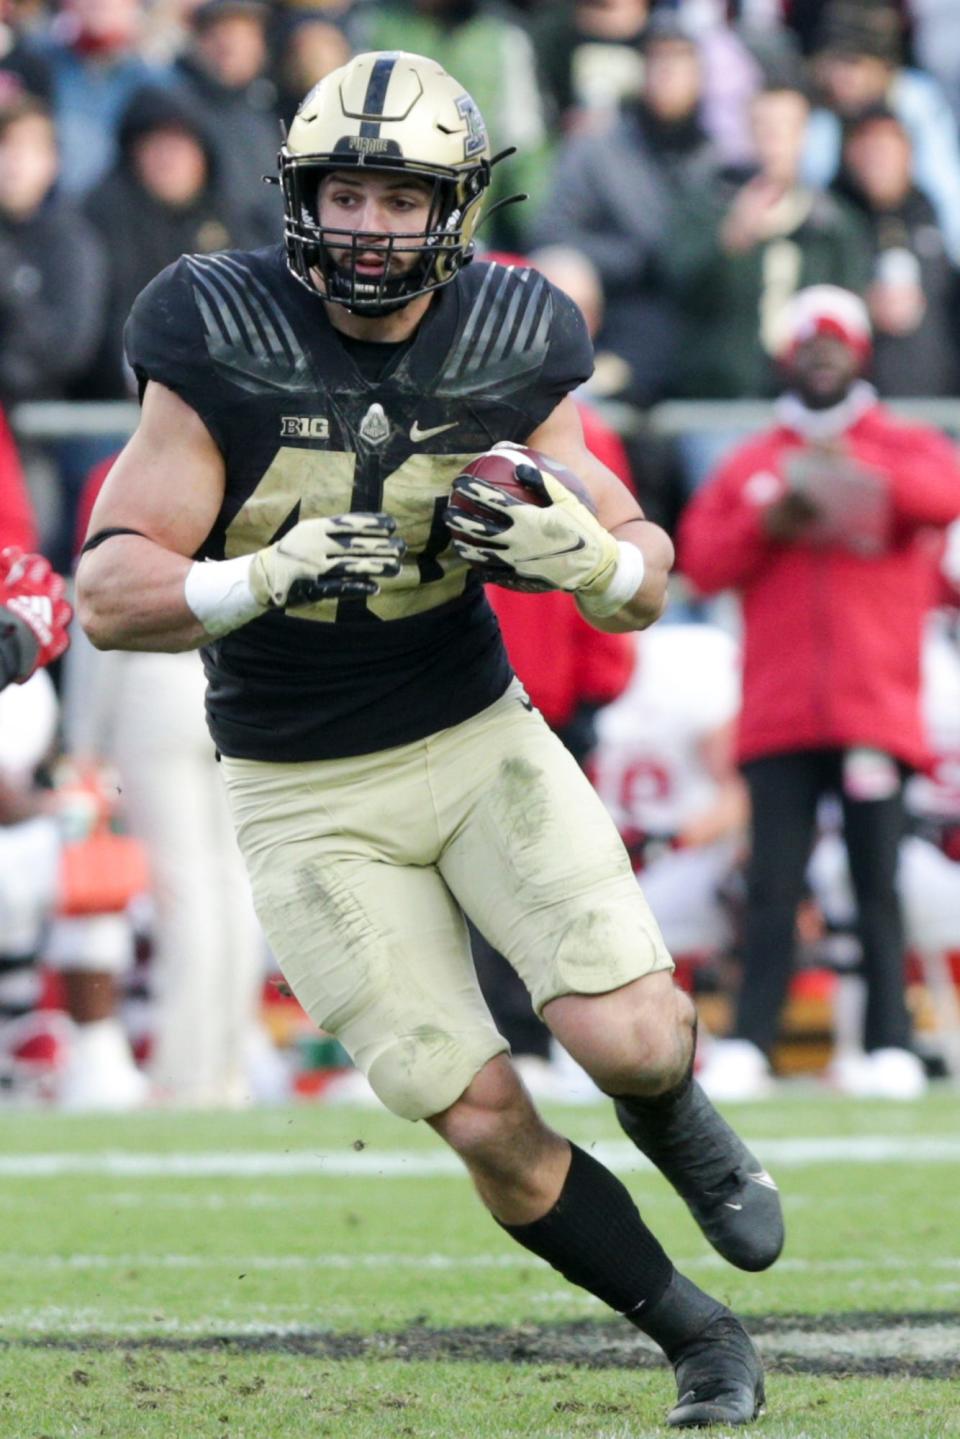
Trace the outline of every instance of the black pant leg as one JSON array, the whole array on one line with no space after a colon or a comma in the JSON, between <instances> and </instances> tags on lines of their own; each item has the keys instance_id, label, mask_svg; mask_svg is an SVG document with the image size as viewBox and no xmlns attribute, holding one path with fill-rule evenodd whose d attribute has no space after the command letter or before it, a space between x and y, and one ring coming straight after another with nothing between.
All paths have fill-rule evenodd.
<instances>
[{"instance_id":1,"label":"black pant leg","mask_svg":"<svg viewBox=\"0 0 960 1439\"><path fill-rule=\"evenodd\" d=\"M843 795L845 839L858 914L857 926L863 953L863 970L867 992L863 1046L868 1050L886 1047L910 1047L911 1026L905 998L904 967L905 940L901 905L896 883L898 853L904 827L902 782L895 794L883 800L855 800Z\"/></svg>"},{"instance_id":2,"label":"black pant leg","mask_svg":"<svg viewBox=\"0 0 960 1439\"><path fill-rule=\"evenodd\" d=\"M743 931L743 971L732 1036L749 1041L768 1053L774 1043L793 968L795 921L813 838L818 800L826 784L830 763L836 759L829 751L802 751L766 757L743 765L751 799L751 854L746 871L747 893Z\"/></svg>"},{"instance_id":3,"label":"black pant leg","mask_svg":"<svg viewBox=\"0 0 960 1439\"><path fill-rule=\"evenodd\" d=\"M509 962L480 935L473 925L469 924L471 946L476 970L482 992L498 1029L509 1043L514 1055L533 1055L547 1060L550 1053L550 1032L536 1014L526 987Z\"/></svg>"}]
</instances>

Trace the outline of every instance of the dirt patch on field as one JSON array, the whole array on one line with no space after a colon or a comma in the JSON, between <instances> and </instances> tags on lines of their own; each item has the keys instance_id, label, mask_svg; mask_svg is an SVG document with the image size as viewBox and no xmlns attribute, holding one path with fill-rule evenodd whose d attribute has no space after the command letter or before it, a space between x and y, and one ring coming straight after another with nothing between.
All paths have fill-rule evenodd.
<instances>
[{"instance_id":1,"label":"dirt patch on field","mask_svg":"<svg viewBox=\"0 0 960 1439\"><path fill-rule=\"evenodd\" d=\"M290 1353L329 1360L356 1358L413 1361L468 1361L601 1368L656 1368L664 1363L663 1356L644 1336L615 1321L577 1321L563 1323L506 1327L493 1325L438 1329L416 1321L404 1330L366 1334L299 1330L192 1335L122 1336L97 1334L32 1336L2 1341L2 1348L52 1348L66 1352L100 1350L198 1352ZM745 1317L770 1369L785 1373L886 1376L940 1379L960 1379L960 1312L882 1313L873 1311L840 1315L758 1315Z\"/></svg>"}]
</instances>

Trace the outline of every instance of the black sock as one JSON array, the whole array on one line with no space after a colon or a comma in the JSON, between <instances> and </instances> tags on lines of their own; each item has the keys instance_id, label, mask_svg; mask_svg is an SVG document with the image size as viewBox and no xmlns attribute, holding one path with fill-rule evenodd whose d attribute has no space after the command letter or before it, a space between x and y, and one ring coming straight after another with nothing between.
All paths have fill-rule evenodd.
<instances>
[{"instance_id":1,"label":"black sock","mask_svg":"<svg viewBox=\"0 0 960 1439\"><path fill-rule=\"evenodd\" d=\"M666 1253L644 1223L628 1191L609 1170L573 1144L571 1164L564 1186L554 1207L540 1219L525 1225L501 1225L516 1241L545 1260L571 1282L579 1285L634 1322L662 1298L674 1274L673 1266Z\"/></svg>"}]
</instances>

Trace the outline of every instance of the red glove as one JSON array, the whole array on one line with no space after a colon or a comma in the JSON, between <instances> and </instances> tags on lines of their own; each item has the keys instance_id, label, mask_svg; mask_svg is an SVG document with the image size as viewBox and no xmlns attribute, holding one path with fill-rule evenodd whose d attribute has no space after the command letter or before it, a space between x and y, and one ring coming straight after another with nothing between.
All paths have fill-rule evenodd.
<instances>
[{"instance_id":1,"label":"red glove","mask_svg":"<svg viewBox=\"0 0 960 1439\"><path fill-rule=\"evenodd\" d=\"M6 679L22 684L39 668L48 664L66 650L70 640L67 631L73 612L65 597L66 585L62 577L54 573L45 558L9 547L0 552L0 671L6 668Z\"/></svg>"}]
</instances>

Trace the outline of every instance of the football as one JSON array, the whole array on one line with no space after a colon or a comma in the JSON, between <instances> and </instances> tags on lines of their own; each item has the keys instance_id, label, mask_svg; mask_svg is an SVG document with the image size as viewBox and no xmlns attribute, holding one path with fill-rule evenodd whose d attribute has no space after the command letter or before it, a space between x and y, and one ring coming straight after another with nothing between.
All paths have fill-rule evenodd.
<instances>
[{"instance_id":1,"label":"football","mask_svg":"<svg viewBox=\"0 0 960 1439\"><path fill-rule=\"evenodd\" d=\"M527 463L550 474L560 481L596 516L596 505L582 481L567 467L536 449L517 445L509 450L485 452L466 465L461 473L481 480L524 502L542 507L546 501L536 490L526 488L516 477L515 468L517 464ZM462 494L456 493L455 505L469 513L471 508L469 501Z\"/></svg>"}]
</instances>

